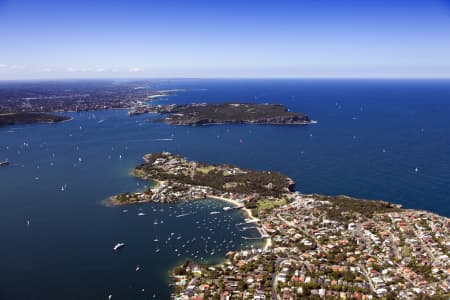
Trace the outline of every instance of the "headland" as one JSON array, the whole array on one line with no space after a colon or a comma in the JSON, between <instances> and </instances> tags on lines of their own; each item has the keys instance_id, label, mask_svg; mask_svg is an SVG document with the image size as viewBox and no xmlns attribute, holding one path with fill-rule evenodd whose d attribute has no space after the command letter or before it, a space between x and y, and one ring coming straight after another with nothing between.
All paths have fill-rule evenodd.
<instances>
[{"instance_id":1,"label":"headland","mask_svg":"<svg viewBox=\"0 0 450 300\"><path fill-rule=\"evenodd\" d=\"M0 113L0 126L15 125L23 124L46 123L57 123L65 121L70 120L70 117L60 115L44 113L38 113L20 112L18 113Z\"/></svg>"},{"instance_id":2,"label":"headland","mask_svg":"<svg viewBox=\"0 0 450 300\"><path fill-rule=\"evenodd\" d=\"M156 121L161 121L173 125L187 125L192 126L218 124L258 124L281 125L288 125L309 124L314 122L305 114L301 113L291 112L285 107L279 104L232 103L223 103L219 104L203 103L184 105L167 105L158 107L156 111L157 113L168 115L161 119L156 119Z\"/></svg>"},{"instance_id":3,"label":"headland","mask_svg":"<svg viewBox=\"0 0 450 300\"><path fill-rule=\"evenodd\" d=\"M174 285L172 299L306 299L315 298L368 299L398 299L425 298L432 296L436 299L447 299L450 292L449 280L450 276L450 219L425 211L404 209L399 205L383 201L357 199L346 196L305 195L294 191L295 183L287 176L275 172L245 170L232 165L214 165L187 160L183 157L165 152L145 155L145 163L135 168L132 173L141 179L158 181L157 186L139 193L126 193L111 197L109 201L115 205L150 202L174 203L206 198L211 198L227 201L235 207L244 209L248 215L246 222L258 230L267 243L263 248L237 251L230 249L224 262L215 266L188 261L172 270L171 275Z\"/></svg>"}]
</instances>

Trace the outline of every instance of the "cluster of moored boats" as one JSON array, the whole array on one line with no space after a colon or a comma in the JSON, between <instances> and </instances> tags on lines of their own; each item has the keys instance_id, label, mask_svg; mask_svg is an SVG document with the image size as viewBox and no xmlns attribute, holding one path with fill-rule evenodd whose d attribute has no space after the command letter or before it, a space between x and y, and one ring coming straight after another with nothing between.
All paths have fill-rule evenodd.
<instances>
[{"instance_id":1,"label":"cluster of moored boats","mask_svg":"<svg viewBox=\"0 0 450 300\"><path fill-rule=\"evenodd\" d=\"M211 217L205 216L195 222L196 226L194 230L202 232L206 230L207 234L200 234L191 238L185 238L180 234L172 232L165 239L161 239L157 236L152 240L157 246L154 252L158 253L161 251L160 247L164 246L166 252L171 252L178 257L182 255L203 261L214 255L226 252L232 249L245 248L244 242L240 243L235 243L240 237L244 240L249 239L243 236L239 237L239 231L243 232L256 227L245 227L241 225L252 223L254 220L246 219L244 223L236 223L232 215L224 214L219 217L220 211L213 210L208 213ZM197 202L182 203L182 207L168 206L168 217L181 218L201 212L202 208L210 210L218 207L213 204L200 204ZM119 242L113 248L114 251L118 251L125 246L125 243ZM232 239L223 238L222 234L220 233L224 231L231 232ZM140 207L137 214L139 216L145 216L148 214ZM222 207L223 211L228 211L242 207ZM153 225L164 224L163 220L154 219ZM153 208L153 213L164 212L163 208L159 209ZM197 244L204 244L204 249L198 249ZM125 209L121 211L125 213L129 211Z\"/></svg>"}]
</instances>

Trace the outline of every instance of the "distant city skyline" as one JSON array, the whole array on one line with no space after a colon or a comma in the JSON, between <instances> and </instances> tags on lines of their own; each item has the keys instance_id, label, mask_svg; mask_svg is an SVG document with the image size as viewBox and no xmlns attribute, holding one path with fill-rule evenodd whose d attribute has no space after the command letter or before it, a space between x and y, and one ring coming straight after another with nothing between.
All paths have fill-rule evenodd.
<instances>
[{"instance_id":1,"label":"distant city skyline","mask_svg":"<svg viewBox=\"0 0 450 300\"><path fill-rule=\"evenodd\" d=\"M0 0L0 80L35 79L130 78L172 78L181 77L206 78L450 78L450 5L448 0L370 1L351 0L253 1L204 1L200 0L148 1L141 0L115 1Z\"/></svg>"}]
</instances>

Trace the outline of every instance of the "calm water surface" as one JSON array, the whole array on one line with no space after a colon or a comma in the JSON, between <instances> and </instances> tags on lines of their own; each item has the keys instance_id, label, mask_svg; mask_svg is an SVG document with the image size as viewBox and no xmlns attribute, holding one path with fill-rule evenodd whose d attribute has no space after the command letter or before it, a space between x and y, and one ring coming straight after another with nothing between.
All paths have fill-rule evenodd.
<instances>
[{"instance_id":1,"label":"calm water surface","mask_svg":"<svg viewBox=\"0 0 450 300\"><path fill-rule=\"evenodd\" d=\"M450 217L450 81L349 81L267 80L211 80L191 81L159 81L155 88L186 88L191 90L169 97L167 101L179 103L200 102L281 102L293 110L307 113L320 123L309 126L258 126L246 125L228 126L180 127L143 122L148 116L128 117L124 110L71 114L75 120L55 125L40 125L0 128L0 160L9 159L13 166L0 169L0 239L0 299L106 299L110 293L117 299L167 299L170 295L167 273L170 268L187 258L216 263L229 250L253 246L243 241L241 235L256 236L254 232L241 233L235 225L244 219L238 211L212 216L210 211L219 211L228 204L210 200L174 205L147 204L113 208L102 205L101 201L112 194L140 189L147 183L130 177L129 173L145 153L160 151L179 153L191 159L215 163L233 163L247 168L268 169L283 172L296 180L298 190L308 193L343 194L373 199L381 199L400 203L409 208L426 209ZM120 240L127 244L120 254L114 253L111 247ZM137 217L138 212L145 212L147 216ZM181 218L176 215L192 213ZM142 271L134 271L138 264Z\"/></svg>"}]
</instances>

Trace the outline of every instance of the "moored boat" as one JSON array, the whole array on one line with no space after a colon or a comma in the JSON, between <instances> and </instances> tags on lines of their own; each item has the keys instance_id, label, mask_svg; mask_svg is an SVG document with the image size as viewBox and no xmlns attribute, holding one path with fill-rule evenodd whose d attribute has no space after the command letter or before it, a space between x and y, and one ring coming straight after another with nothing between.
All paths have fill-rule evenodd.
<instances>
[{"instance_id":1,"label":"moored boat","mask_svg":"<svg viewBox=\"0 0 450 300\"><path fill-rule=\"evenodd\" d=\"M116 244L113 248L114 251L118 251L119 250L125 246L125 243L121 242L120 242Z\"/></svg>"}]
</instances>

